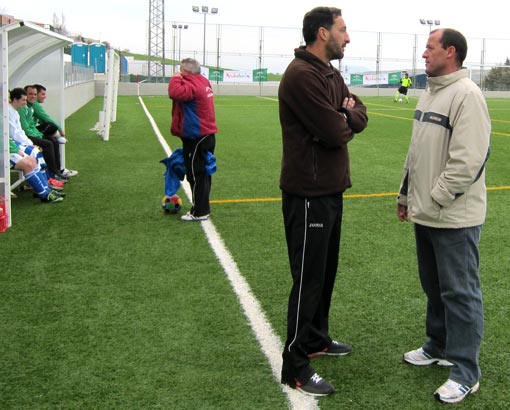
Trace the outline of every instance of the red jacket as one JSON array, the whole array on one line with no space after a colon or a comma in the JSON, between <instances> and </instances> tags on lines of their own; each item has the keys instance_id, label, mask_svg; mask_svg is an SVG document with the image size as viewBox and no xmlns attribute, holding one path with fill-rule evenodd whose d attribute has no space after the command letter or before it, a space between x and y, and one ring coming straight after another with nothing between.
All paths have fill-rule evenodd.
<instances>
[{"instance_id":1,"label":"red jacket","mask_svg":"<svg viewBox=\"0 0 510 410\"><path fill-rule=\"evenodd\" d=\"M213 96L213 91L209 80L200 74L185 74L182 76L173 76L170 80L168 88L168 93L173 102L172 111L172 115L171 134L183 138L199 138L207 135L216 133L218 130L215 119L215 114Z\"/></svg>"}]
</instances>

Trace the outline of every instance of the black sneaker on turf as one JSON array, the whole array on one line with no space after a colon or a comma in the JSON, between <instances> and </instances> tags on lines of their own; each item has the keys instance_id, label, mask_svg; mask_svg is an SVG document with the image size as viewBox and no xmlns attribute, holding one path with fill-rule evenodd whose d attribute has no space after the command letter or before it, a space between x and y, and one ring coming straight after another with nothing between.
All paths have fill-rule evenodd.
<instances>
[{"instance_id":1,"label":"black sneaker on turf","mask_svg":"<svg viewBox=\"0 0 510 410\"><path fill-rule=\"evenodd\" d=\"M184 221L188 222L193 221L204 221L208 219L209 218L209 214L200 216L196 216L191 213L192 212L187 212L186 214L181 216L181 220Z\"/></svg>"},{"instance_id":2,"label":"black sneaker on turf","mask_svg":"<svg viewBox=\"0 0 510 410\"><path fill-rule=\"evenodd\" d=\"M56 173L54 176L54 180L55 179L58 181L65 183L69 182L69 178L66 177L60 173Z\"/></svg>"},{"instance_id":3,"label":"black sneaker on turf","mask_svg":"<svg viewBox=\"0 0 510 410\"><path fill-rule=\"evenodd\" d=\"M352 351L352 347L350 345L333 340L330 345L321 351L308 354L308 357L311 358L322 356L341 356L349 354Z\"/></svg>"},{"instance_id":4,"label":"black sneaker on turf","mask_svg":"<svg viewBox=\"0 0 510 410\"><path fill-rule=\"evenodd\" d=\"M301 392L308 395L317 397L330 395L335 391L332 385L327 382L323 379L316 373L309 379L307 383L303 384L296 380L296 389Z\"/></svg>"},{"instance_id":5,"label":"black sneaker on turf","mask_svg":"<svg viewBox=\"0 0 510 410\"><path fill-rule=\"evenodd\" d=\"M41 201L43 202L50 203L54 203L61 202L65 199L62 196L58 195L59 194L55 191L51 191L45 198L41 198Z\"/></svg>"}]
</instances>

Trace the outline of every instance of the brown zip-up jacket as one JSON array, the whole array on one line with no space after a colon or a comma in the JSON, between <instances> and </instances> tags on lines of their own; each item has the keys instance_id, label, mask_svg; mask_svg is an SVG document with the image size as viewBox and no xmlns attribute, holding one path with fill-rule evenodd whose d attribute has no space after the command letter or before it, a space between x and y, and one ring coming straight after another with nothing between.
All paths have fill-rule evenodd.
<instances>
[{"instance_id":1,"label":"brown zip-up jacket","mask_svg":"<svg viewBox=\"0 0 510 410\"><path fill-rule=\"evenodd\" d=\"M339 71L330 64L326 64L317 57L301 47L295 50L295 59L290 63L283 76L279 88L279 110L282 132L283 152L280 187L284 192L304 197L314 197L341 194L351 185L347 144L356 134L364 130L368 122L366 108L358 97L350 93ZM356 103L353 109L342 109L342 103L345 97L353 97Z\"/></svg>"}]
</instances>

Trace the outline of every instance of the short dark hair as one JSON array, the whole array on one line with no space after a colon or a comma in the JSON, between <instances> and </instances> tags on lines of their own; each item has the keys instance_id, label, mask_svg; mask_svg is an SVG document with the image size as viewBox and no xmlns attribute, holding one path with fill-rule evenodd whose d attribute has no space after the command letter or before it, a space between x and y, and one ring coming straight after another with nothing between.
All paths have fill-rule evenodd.
<instances>
[{"instance_id":1,"label":"short dark hair","mask_svg":"<svg viewBox=\"0 0 510 410\"><path fill-rule=\"evenodd\" d=\"M323 27L330 31L336 17L342 16L341 9L333 7L316 7L304 15L302 33L306 45L312 44L316 41L319 28Z\"/></svg>"},{"instance_id":2,"label":"short dark hair","mask_svg":"<svg viewBox=\"0 0 510 410\"><path fill-rule=\"evenodd\" d=\"M442 45L442 49L446 49L451 46L455 47L456 53L456 60L459 67L461 67L467 55L468 48L466 39L463 34L456 30L448 28L443 29L442 38L439 40ZM433 31L440 30L438 29Z\"/></svg>"},{"instance_id":3,"label":"short dark hair","mask_svg":"<svg viewBox=\"0 0 510 410\"><path fill-rule=\"evenodd\" d=\"M46 91L46 89L43 85L37 84L35 84L32 86L36 88L38 93L41 91Z\"/></svg>"},{"instance_id":4,"label":"short dark hair","mask_svg":"<svg viewBox=\"0 0 510 410\"><path fill-rule=\"evenodd\" d=\"M21 99L23 95L27 95L24 89L20 87L19 87L12 89L9 93L9 97L11 101Z\"/></svg>"},{"instance_id":5,"label":"short dark hair","mask_svg":"<svg viewBox=\"0 0 510 410\"><path fill-rule=\"evenodd\" d=\"M30 84L31 85L26 85L24 88L25 92L27 92L29 88L35 88L35 86Z\"/></svg>"}]
</instances>

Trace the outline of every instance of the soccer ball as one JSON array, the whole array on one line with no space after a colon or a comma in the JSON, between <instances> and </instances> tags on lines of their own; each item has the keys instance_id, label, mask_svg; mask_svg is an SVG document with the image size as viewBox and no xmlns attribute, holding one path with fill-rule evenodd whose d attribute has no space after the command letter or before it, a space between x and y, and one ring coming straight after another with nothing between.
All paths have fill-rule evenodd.
<instances>
[{"instance_id":1,"label":"soccer ball","mask_svg":"<svg viewBox=\"0 0 510 410\"><path fill-rule=\"evenodd\" d=\"M402 101L402 98L399 98L398 101L400 103L402 103L403 99Z\"/></svg>"},{"instance_id":2,"label":"soccer ball","mask_svg":"<svg viewBox=\"0 0 510 410\"><path fill-rule=\"evenodd\" d=\"M161 205L164 213L167 214L175 214L177 213L181 210L182 206L182 201L178 195L174 195L170 196L164 196L162 199Z\"/></svg>"}]
</instances>

